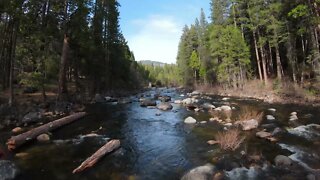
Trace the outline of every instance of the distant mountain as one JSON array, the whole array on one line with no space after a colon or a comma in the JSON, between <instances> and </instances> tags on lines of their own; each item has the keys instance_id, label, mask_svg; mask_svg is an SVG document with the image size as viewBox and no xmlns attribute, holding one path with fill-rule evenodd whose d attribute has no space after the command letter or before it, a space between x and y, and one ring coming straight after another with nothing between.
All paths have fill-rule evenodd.
<instances>
[{"instance_id":1,"label":"distant mountain","mask_svg":"<svg viewBox=\"0 0 320 180\"><path fill-rule=\"evenodd\" d=\"M147 65L158 66L164 67L162 66L166 65L166 63L158 62L159 61L146 60L142 60L137 62L143 65Z\"/></svg>"}]
</instances>

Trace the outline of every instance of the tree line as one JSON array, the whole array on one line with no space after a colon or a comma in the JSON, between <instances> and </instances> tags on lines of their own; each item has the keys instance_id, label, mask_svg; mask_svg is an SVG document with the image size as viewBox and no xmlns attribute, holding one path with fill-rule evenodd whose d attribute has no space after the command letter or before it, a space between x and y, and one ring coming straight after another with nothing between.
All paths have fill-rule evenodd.
<instances>
[{"instance_id":1,"label":"tree line","mask_svg":"<svg viewBox=\"0 0 320 180\"><path fill-rule=\"evenodd\" d=\"M9 104L14 103L14 89L22 85L27 86L35 86L41 90L44 100L46 99L46 90L50 84L57 84L58 100L67 100L71 90L93 94L123 88L138 88L139 82L143 81L142 77L143 69L135 60L133 53L130 49L119 27L119 5L118 0L8 0L0 2L0 78L0 83L2 90L9 90Z\"/></svg>"},{"instance_id":2,"label":"tree line","mask_svg":"<svg viewBox=\"0 0 320 180\"><path fill-rule=\"evenodd\" d=\"M280 83L286 81L290 81L297 85L320 89L319 83L320 73L319 35L320 25L318 0L284 0L280 1L274 0L212 0L210 4L211 11L209 23L202 9L199 20L198 17L193 24L189 26L185 26L180 40L177 58L177 64L179 72L179 81L185 85L206 84L218 84L226 88L242 88L247 81L253 79L259 79L264 85L269 85L271 80Z\"/></svg>"}]
</instances>

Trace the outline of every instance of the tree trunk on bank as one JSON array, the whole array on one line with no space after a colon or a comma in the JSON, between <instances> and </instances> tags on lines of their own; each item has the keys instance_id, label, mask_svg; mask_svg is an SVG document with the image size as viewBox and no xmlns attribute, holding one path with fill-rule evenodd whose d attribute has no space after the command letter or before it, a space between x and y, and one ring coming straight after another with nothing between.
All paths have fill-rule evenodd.
<instances>
[{"instance_id":1,"label":"tree trunk on bank","mask_svg":"<svg viewBox=\"0 0 320 180\"><path fill-rule=\"evenodd\" d=\"M64 100L67 98L68 93L66 79L66 74L68 61L69 43L69 38L67 34L66 24L68 13L68 0L65 0L64 25L64 35L62 52L60 65L59 76L59 82L58 87L59 85L58 94L58 99L59 101Z\"/></svg>"},{"instance_id":2,"label":"tree trunk on bank","mask_svg":"<svg viewBox=\"0 0 320 180\"><path fill-rule=\"evenodd\" d=\"M263 81L262 73L261 68L261 63L260 59L259 54L257 43L257 40L255 32L253 32L254 45L255 49L256 58L257 62L258 70L260 81Z\"/></svg>"},{"instance_id":3,"label":"tree trunk on bank","mask_svg":"<svg viewBox=\"0 0 320 180\"><path fill-rule=\"evenodd\" d=\"M63 118L56 120L38 127L19 135L11 137L8 141L7 144L8 148L10 151L15 149L27 142L37 137L38 135L49 132L64 125L68 124L85 116L87 114L84 112L79 112Z\"/></svg>"},{"instance_id":4,"label":"tree trunk on bank","mask_svg":"<svg viewBox=\"0 0 320 180\"><path fill-rule=\"evenodd\" d=\"M16 45L17 35L19 27L19 22L15 20L13 20L13 28L11 36L10 51L10 69L9 86L9 101L8 103L10 107L13 105L14 99L14 86L13 82L14 78L14 67L15 59Z\"/></svg>"},{"instance_id":5,"label":"tree trunk on bank","mask_svg":"<svg viewBox=\"0 0 320 180\"><path fill-rule=\"evenodd\" d=\"M67 86L66 81L66 76L67 66L68 58L69 44L67 35L65 34L64 36L63 47L61 60L60 64L59 79L59 85L58 100L65 100L68 94Z\"/></svg>"},{"instance_id":6,"label":"tree trunk on bank","mask_svg":"<svg viewBox=\"0 0 320 180\"><path fill-rule=\"evenodd\" d=\"M275 46L276 54L277 69L277 76L278 80L280 80L281 82L282 78L282 68L280 56L279 50L279 46L277 45Z\"/></svg>"}]
</instances>

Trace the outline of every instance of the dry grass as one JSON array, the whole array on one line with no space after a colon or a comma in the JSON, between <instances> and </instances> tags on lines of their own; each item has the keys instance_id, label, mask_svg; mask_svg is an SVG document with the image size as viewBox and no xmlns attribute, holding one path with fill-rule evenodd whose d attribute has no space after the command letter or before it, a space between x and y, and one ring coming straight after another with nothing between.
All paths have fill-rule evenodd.
<instances>
[{"instance_id":1,"label":"dry grass","mask_svg":"<svg viewBox=\"0 0 320 180\"><path fill-rule=\"evenodd\" d=\"M242 108L240 113L237 119L237 121L244 121L254 119L258 121L259 123L261 122L264 115L264 113L262 112L258 112L260 111L254 110L254 109L247 106L246 106Z\"/></svg>"},{"instance_id":2,"label":"dry grass","mask_svg":"<svg viewBox=\"0 0 320 180\"><path fill-rule=\"evenodd\" d=\"M241 144L244 140L246 138L242 137L241 138L240 131L237 129L233 129L228 131L223 132L219 132L216 136L216 141L218 141L221 149L229 151L227 150L229 150L233 151L237 149Z\"/></svg>"}]
</instances>

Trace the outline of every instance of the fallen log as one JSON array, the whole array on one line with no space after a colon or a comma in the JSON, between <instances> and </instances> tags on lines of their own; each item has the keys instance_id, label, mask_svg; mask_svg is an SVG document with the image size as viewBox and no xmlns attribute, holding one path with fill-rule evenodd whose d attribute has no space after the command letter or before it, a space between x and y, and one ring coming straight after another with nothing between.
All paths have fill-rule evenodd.
<instances>
[{"instance_id":1,"label":"fallen log","mask_svg":"<svg viewBox=\"0 0 320 180\"><path fill-rule=\"evenodd\" d=\"M38 135L46 133L51 131L62 126L70 123L85 116L86 114L86 112L79 112L57 120L51 122L40 126L36 128L30 130L26 132L16 136L11 137L7 142L8 149L11 151L22 145L27 142L37 137Z\"/></svg>"},{"instance_id":2,"label":"fallen log","mask_svg":"<svg viewBox=\"0 0 320 180\"><path fill-rule=\"evenodd\" d=\"M73 170L73 174L80 172L81 172L86 169L91 167L97 163L99 159L108 153L109 153L120 147L120 141L118 140L111 140L102 147L97 151L90 157L85 160L80 166Z\"/></svg>"}]
</instances>

